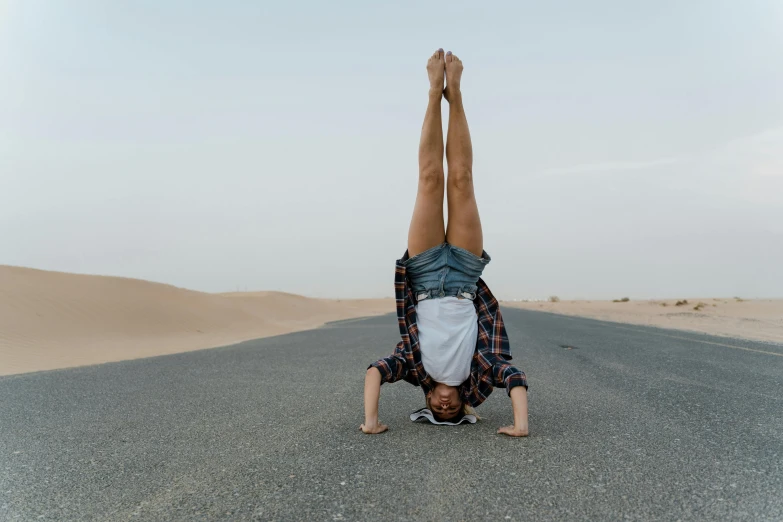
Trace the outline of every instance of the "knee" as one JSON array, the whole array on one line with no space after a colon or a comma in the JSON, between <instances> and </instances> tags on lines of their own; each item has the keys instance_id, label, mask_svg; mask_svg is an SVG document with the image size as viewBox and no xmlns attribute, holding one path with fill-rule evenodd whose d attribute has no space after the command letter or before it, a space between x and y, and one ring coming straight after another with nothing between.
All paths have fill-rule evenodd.
<instances>
[{"instance_id":1,"label":"knee","mask_svg":"<svg viewBox=\"0 0 783 522\"><path fill-rule=\"evenodd\" d=\"M430 170L421 170L419 176L419 187L425 190L442 190L444 183L444 176L443 172L436 169Z\"/></svg>"},{"instance_id":2,"label":"knee","mask_svg":"<svg viewBox=\"0 0 783 522\"><path fill-rule=\"evenodd\" d=\"M449 170L449 176L448 181L451 188L460 192L472 192L473 188L473 179L471 170L466 168L455 168Z\"/></svg>"}]
</instances>

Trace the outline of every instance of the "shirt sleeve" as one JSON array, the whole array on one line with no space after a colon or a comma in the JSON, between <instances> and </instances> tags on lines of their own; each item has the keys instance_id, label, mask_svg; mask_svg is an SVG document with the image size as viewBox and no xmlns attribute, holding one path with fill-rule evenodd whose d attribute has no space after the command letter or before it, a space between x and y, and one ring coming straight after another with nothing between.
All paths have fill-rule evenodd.
<instances>
[{"instance_id":1,"label":"shirt sleeve","mask_svg":"<svg viewBox=\"0 0 783 522\"><path fill-rule=\"evenodd\" d=\"M512 388L519 386L528 387L525 373L523 372L501 357L493 354L488 357L492 365L492 371L493 385L496 387L505 388L509 395Z\"/></svg>"},{"instance_id":2,"label":"shirt sleeve","mask_svg":"<svg viewBox=\"0 0 783 522\"><path fill-rule=\"evenodd\" d=\"M408 372L406 361L401 352L399 345L398 347L391 356L380 359L372 364L368 367L376 367L379 371L382 378L381 383L392 383L405 378Z\"/></svg>"}]
</instances>

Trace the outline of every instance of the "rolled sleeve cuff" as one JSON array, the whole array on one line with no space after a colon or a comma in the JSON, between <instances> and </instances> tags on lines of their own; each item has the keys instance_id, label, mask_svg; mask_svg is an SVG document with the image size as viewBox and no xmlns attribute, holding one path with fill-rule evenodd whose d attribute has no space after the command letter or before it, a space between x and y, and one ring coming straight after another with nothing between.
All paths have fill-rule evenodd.
<instances>
[{"instance_id":1,"label":"rolled sleeve cuff","mask_svg":"<svg viewBox=\"0 0 783 522\"><path fill-rule=\"evenodd\" d=\"M381 359L368 366L368 369L374 367L378 369L380 373L381 377L381 383L394 382L393 377L393 373L388 362L384 359Z\"/></svg>"},{"instance_id":2,"label":"rolled sleeve cuff","mask_svg":"<svg viewBox=\"0 0 783 522\"><path fill-rule=\"evenodd\" d=\"M523 372L517 369L512 367L513 373L509 372L509 374L504 377L504 382L507 394L511 395L510 394L511 390L515 387L522 386L527 389L528 387L526 376Z\"/></svg>"}]
</instances>

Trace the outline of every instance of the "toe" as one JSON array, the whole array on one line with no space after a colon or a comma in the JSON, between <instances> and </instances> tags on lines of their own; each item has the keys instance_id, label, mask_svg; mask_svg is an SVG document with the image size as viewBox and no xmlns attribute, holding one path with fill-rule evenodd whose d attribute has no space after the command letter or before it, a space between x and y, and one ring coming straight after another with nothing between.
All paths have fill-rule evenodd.
<instances>
[{"instance_id":1,"label":"toe","mask_svg":"<svg viewBox=\"0 0 783 522\"><path fill-rule=\"evenodd\" d=\"M451 62L452 60L452 55L451 51L448 51L446 54L446 60L447 62Z\"/></svg>"}]
</instances>

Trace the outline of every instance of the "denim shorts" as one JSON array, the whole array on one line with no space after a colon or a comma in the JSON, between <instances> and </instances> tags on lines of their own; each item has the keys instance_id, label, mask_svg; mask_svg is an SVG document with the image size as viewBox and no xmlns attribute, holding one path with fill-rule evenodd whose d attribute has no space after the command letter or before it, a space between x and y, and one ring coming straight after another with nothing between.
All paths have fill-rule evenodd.
<instances>
[{"instance_id":1,"label":"denim shorts","mask_svg":"<svg viewBox=\"0 0 783 522\"><path fill-rule=\"evenodd\" d=\"M407 259L403 262L413 290L417 300L455 296L460 298L475 299L477 288L477 282L485 267L492 260L485 250L480 257L465 249L447 243L443 243Z\"/></svg>"}]
</instances>

